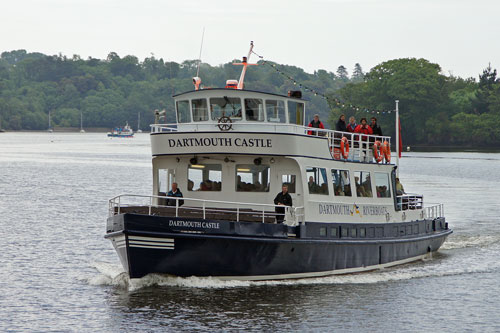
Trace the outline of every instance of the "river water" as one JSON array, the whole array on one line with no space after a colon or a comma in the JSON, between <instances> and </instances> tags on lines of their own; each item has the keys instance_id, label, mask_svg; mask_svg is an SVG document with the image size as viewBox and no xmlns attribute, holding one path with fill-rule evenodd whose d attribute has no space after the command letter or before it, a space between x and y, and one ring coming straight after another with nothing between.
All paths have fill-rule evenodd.
<instances>
[{"instance_id":1,"label":"river water","mask_svg":"<svg viewBox=\"0 0 500 333\"><path fill-rule=\"evenodd\" d=\"M431 260L363 274L288 281L242 282L196 278L146 277L132 283L127 279L110 242L104 239L108 199L119 194L129 193L149 195L152 191L149 134L139 134L133 139L108 139L105 134L55 133L1 133L0 142L0 331L65 331L94 332L207 330L290 331L311 331L440 332L465 331L500 332L500 153L448 152L406 153L400 164L400 177L407 192L423 193L426 203L445 203L446 217L454 233Z\"/></svg>"}]
</instances>

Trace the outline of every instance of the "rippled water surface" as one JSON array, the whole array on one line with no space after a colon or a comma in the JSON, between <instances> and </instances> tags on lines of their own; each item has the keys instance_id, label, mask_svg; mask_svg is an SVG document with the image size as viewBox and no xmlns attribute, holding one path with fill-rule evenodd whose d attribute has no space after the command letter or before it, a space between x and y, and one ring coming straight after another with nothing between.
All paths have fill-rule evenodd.
<instances>
[{"instance_id":1,"label":"rippled water surface","mask_svg":"<svg viewBox=\"0 0 500 333\"><path fill-rule=\"evenodd\" d=\"M108 139L104 134L0 133L0 331L63 331L94 332L206 330L297 331L375 331L379 332L424 331L469 331L500 332L500 153L407 153L400 163L400 177L407 192L422 193L427 203L441 202L445 204L446 218L455 232L431 260L370 273L303 280L258 282L220 281L208 278L178 278L152 275L132 282L128 280L110 243L103 238L107 213L107 199L123 193L151 194L151 172L149 135L141 133L132 139Z\"/></svg>"}]
</instances>

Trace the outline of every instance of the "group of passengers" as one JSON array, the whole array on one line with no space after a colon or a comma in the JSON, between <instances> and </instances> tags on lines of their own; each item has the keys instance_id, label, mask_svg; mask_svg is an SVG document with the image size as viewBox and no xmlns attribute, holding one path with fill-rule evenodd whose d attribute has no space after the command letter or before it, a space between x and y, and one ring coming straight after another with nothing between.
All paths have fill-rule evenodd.
<instances>
[{"instance_id":1,"label":"group of passengers","mask_svg":"<svg viewBox=\"0 0 500 333\"><path fill-rule=\"evenodd\" d=\"M383 136L381 128L377 123L377 117L371 117L371 123L369 126L367 123L367 119L363 117L360 124L357 124L354 116L349 117L349 122L347 125L346 123L344 114L342 114L336 124L336 131L348 132L353 133L359 133L371 135Z\"/></svg>"},{"instance_id":2,"label":"group of passengers","mask_svg":"<svg viewBox=\"0 0 500 333\"><path fill-rule=\"evenodd\" d=\"M237 191L240 192L268 192L269 188L268 189L269 184L266 186L262 184L258 181L256 181L252 184L253 183L247 183L241 180L241 176L237 176Z\"/></svg>"},{"instance_id":3,"label":"group of passengers","mask_svg":"<svg viewBox=\"0 0 500 333\"><path fill-rule=\"evenodd\" d=\"M327 183L322 183L324 184L319 185L315 182L313 176L310 176L309 179L308 183L309 193L314 194L328 194L328 187Z\"/></svg>"}]
</instances>

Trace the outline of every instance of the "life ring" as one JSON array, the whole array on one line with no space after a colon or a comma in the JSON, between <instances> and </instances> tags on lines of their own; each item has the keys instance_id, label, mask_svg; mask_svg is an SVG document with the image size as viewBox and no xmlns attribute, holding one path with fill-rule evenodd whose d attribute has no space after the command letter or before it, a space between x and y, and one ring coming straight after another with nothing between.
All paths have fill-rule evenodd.
<instances>
[{"instance_id":1,"label":"life ring","mask_svg":"<svg viewBox=\"0 0 500 333\"><path fill-rule=\"evenodd\" d=\"M385 149L386 148L382 147L382 143L378 140L374 142L373 149L373 156L377 163L379 163L383 160L385 153Z\"/></svg>"},{"instance_id":2,"label":"life ring","mask_svg":"<svg viewBox=\"0 0 500 333\"><path fill-rule=\"evenodd\" d=\"M347 159L349 155L349 143L347 138L346 137L342 137L340 145L340 151L344 159Z\"/></svg>"},{"instance_id":3,"label":"life ring","mask_svg":"<svg viewBox=\"0 0 500 333\"><path fill-rule=\"evenodd\" d=\"M383 144L383 154L385 159L387 163L390 163L391 157L391 151L389 142L386 139Z\"/></svg>"}]
</instances>

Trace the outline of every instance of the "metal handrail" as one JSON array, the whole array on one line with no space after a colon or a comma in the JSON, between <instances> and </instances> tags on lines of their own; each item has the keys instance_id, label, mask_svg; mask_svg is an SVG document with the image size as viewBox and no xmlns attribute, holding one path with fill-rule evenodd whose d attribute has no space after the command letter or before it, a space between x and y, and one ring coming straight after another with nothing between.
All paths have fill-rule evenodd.
<instances>
[{"instance_id":1,"label":"metal handrail","mask_svg":"<svg viewBox=\"0 0 500 333\"><path fill-rule=\"evenodd\" d=\"M435 218L444 217L444 205L440 203L441 204L431 204L431 205L424 208L424 217L427 218Z\"/></svg>"},{"instance_id":2,"label":"metal handrail","mask_svg":"<svg viewBox=\"0 0 500 333\"><path fill-rule=\"evenodd\" d=\"M277 205L256 203L236 202L229 201L211 200L192 198L149 195L121 194L114 197L109 200L109 216L120 214L122 207L134 206L131 204L123 204L121 199L126 197L143 198L149 198L148 213L151 216L153 207L174 207L172 206L153 204L153 199L164 199L175 200L176 204L175 205L175 217L179 217L179 200L192 201L201 203L201 207L182 207L185 209L198 211L201 210L203 215L203 219L206 219L206 214L214 211L222 213L225 212L234 212L223 207L214 209L215 208L207 208L205 204L209 203L231 205L236 205L236 220L240 222L240 215L250 214L255 215L255 212L243 211L240 210L241 206L254 206L262 207L262 223L264 223L266 217L275 217L280 214L274 212L270 213L264 209L269 208L277 208L275 207L285 208L285 219L284 223L292 225L298 224L297 217L302 217L302 221L305 214L296 214L297 210L305 208L303 207L297 207Z\"/></svg>"},{"instance_id":3,"label":"metal handrail","mask_svg":"<svg viewBox=\"0 0 500 333\"><path fill-rule=\"evenodd\" d=\"M398 210L411 210L420 209L424 208L423 195L414 194L410 194L406 194L397 196L397 206Z\"/></svg>"}]
</instances>

